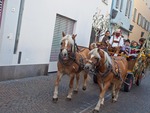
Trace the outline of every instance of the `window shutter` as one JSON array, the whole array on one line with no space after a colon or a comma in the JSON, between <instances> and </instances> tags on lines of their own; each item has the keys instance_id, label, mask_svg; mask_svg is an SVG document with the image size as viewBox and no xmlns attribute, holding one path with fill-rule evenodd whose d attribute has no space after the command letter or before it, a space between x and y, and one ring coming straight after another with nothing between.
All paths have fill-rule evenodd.
<instances>
[{"instance_id":1,"label":"window shutter","mask_svg":"<svg viewBox=\"0 0 150 113\"><path fill-rule=\"evenodd\" d=\"M67 34L73 34L74 25L76 21L71 19L58 14L56 15L56 19L54 31L53 39L51 51L50 60L51 62L56 61L58 61L58 57L60 50L60 41L62 37L62 32L65 32Z\"/></svg>"}]
</instances>

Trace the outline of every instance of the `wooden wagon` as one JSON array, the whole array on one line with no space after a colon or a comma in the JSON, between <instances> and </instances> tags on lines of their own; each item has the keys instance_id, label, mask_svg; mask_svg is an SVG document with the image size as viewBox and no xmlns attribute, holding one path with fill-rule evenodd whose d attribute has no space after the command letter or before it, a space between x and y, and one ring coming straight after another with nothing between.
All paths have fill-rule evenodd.
<instances>
[{"instance_id":1,"label":"wooden wagon","mask_svg":"<svg viewBox=\"0 0 150 113\"><path fill-rule=\"evenodd\" d=\"M134 58L131 56L127 57L128 63L128 71L127 78L124 85L124 91L129 92L133 84L136 84L138 87L141 83L142 78L146 75L144 73L150 62L150 37L148 37L145 42L138 55L136 58Z\"/></svg>"},{"instance_id":2,"label":"wooden wagon","mask_svg":"<svg viewBox=\"0 0 150 113\"><path fill-rule=\"evenodd\" d=\"M137 57L131 56L130 55L127 59L128 61L128 70L126 80L124 83L124 91L128 92L130 91L133 84L136 84L138 86L140 85L141 81L144 76L145 71L146 67L146 57L144 53L142 52L143 53L139 53Z\"/></svg>"}]
</instances>

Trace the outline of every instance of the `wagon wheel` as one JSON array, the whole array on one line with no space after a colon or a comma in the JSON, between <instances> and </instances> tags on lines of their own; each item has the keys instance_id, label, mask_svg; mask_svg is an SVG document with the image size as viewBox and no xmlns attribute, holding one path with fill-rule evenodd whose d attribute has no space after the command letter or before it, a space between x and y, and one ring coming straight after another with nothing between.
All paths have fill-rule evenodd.
<instances>
[{"instance_id":1,"label":"wagon wheel","mask_svg":"<svg viewBox=\"0 0 150 113\"><path fill-rule=\"evenodd\" d=\"M129 92L131 90L133 83L133 75L132 74L128 74L124 84L124 90L125 92Z\"/></svg>"},{"instance_id":2,"label":"wagon wheel","mask_svg":"<svg viewBox=\"0 0 150 113\"><path fill-rule=\"evenodd\" d=\"M93 82L97 84L98 82L97 83L97 78L96 74L93 74Z\"/></svg>"}]
</instances>

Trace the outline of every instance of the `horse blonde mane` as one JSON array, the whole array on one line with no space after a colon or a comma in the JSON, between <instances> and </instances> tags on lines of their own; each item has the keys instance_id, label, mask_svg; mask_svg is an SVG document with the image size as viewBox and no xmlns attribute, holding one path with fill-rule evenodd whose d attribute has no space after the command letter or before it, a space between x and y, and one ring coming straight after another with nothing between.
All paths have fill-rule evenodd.
<instances>
[{"instance_id":1,"label":"horse blonde mane","mask_svg":"<svg viewBox=\"0 0 150 113\"><path fill-rule=\"evenodd\" d=\"M105 59L106 59L106 65L108 66L110 63L112 65L111 57L108 55L108 53L101 49L99 50L103 51ZM101 59L101 57L98 51L98 48L95 48L88 53L91 55L93 55L98 58Z\"/></svg>"},{"instance_id":2,"label":"horse blonde mane","mask_svg":"<svg viewBox=\"0 0 150 113\"><path fill-rule=\"evenodd\" d=\"M62 42L64 40L68 40L71 45L74 46L74 40L73 40L71 35L67 35L63 37L60 42Z\"/></svg>"},{"instance_id":3,"label":"horse blonde mane","mask_svg":"<svg viewBox=\"0 0 150 113\"><path fill-rule=\"evenodd\" d=\"M105 52L104 53L104 56L107 61L106 63L107 67L110 63L112 66L112 61L110 56L109 56L107 52L101 49L101 51Z\"/></svg>"},{"instance_id":4,"label":"horse blonde mane","mask_svg":"<svg viewBox=\"0 0 150 113\"><path fill-rule=\"evenodd\" d=\"M98 48L96 48L92 49L89 53L91 55L93 55L97 58L101 59L101 57L99 53L98 52Z\"/></svg>"}]
</instances>

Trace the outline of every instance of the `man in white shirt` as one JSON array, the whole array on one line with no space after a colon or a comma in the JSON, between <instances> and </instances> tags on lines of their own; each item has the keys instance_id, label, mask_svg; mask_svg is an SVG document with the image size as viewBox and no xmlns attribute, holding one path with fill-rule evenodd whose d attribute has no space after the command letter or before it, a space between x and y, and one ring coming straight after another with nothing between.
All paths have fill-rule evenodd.
<instances>
[{"instance_id":1,"label":"man in white shirt","mask_svg":"<svg viewBox=\"0 0 150 113\"><path fill-rule=\"evenodd\" d=\"M119 29L117 29L115 33L115 35L111 36L109 43L113 46L111 47L116 47L121 46L121 48L124 44L124 40L121 35L121 30Z\"/></svg>"},{"instance_id":2,"label":"man in white shirt","mask_svg":"<svg viewBox=\"0 0 150 113\"><path fill-rule=\"evenodd\" d=\"M115 48L120 47L124 46L124 40L121 35L121 30L119 29L117 29L115 33L115 35L111 36L109 43L112 47L117 47ZM117 54L113 55L116 56L117 56Z\"/></svg>"}]
</instances>

